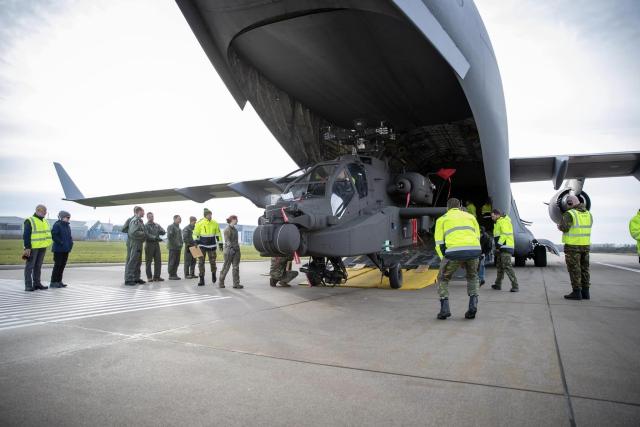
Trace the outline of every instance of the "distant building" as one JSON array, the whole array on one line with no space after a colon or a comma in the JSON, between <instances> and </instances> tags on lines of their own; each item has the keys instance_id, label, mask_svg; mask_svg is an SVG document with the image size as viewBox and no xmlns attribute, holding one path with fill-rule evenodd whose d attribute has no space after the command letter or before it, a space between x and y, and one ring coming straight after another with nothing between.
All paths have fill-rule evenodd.
<instances>
[{"instance_id":1,"label":"distant building","mask_svg":"<svg viewBox=\"0 0 640 427\"><path fill-rule=\"evenodd\" d=\"M253 236L254 230L258 227L251 225L242 225L238 224L237 227L239 236L239 240L240 244L245 245L253 245ZM223 231L229 224L220 224L220 229Z\"/></svg>"},{"instance_id":2,"label":"distant building","mask_svg":"<svg viewBox=\"0 0 640 427\"><path fill-rule=\"evenodd\" d=\"M2 216L0 219L0 238L5 239L18 239L22 237L22 229L24 218L17 217L13 216Z\"/></svg>"},{"instance_id":3,"label":"distant building","mask_svg":"<svg viewBox=\"0 0 640 427\"><path fill-rule=\"evenodd\" d=\"M123 241L126 240L127 236L126 234L121 232L122 226L120 225L115 225L108 223L104 223L97 221L92 225L90 226L87 232L87 240L119 241Z\"/></svg>"}]
</instances>

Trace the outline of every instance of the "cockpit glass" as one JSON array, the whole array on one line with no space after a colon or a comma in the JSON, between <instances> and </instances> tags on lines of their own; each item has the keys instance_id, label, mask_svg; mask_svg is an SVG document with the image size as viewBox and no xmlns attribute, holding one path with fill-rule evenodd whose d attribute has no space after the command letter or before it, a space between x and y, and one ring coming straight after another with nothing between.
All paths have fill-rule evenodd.
<instances>
[{"instance_id":1,"label":"cockpit glass","mask_svg":"<svg viewBox=\"0 0 640 427\"><path fill-rule=\"evenodd\" d=\"M327 188L327 183L329 179L334 172L336 167L334 164L322 164L314 167L301 177L288 186L282 196L282 200L288 200L323 197L325 196Z\"/></svg>"},{"instance_id":2,"label":"cockpit glass","mask_svg":"<svg viewBox=\"0 0 640 427\"><path fill-rule=\"evenodd\" d=\"M332 213L336 216L341 217L350 201L351 201L355 193L354 184L354 179L349 173L346 168L342 168L336 175L332 189L331 200Z\"/></svg>"}]
</instances>

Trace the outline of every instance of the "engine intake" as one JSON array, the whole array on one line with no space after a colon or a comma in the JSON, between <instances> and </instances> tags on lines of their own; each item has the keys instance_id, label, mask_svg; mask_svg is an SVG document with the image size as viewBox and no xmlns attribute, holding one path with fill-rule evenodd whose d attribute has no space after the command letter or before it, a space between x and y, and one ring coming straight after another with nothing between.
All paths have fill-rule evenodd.
<instances>
[{"instance_id":1,"label":"engine intake","mask_svg":"<svg viewBox=\"0 0 640 427\"><path fill-rule=\"evenodd\" d=\"M548 208L550 217L553 222L557 224L560 224L563 215L568 209L566 201L567 198L574 190L570 188L564 188L556 193L550 200ZM588 211L590 210L591 204L590 198L586 192L582 191L579 195L576 195L580 201L584 204Z\"/></svg>"},{"instance_id":2,"label":"engine intake","mask_svg":"<svg viewBox=\"0 0 640 427\"><path fill-rule=\"evenodd\" d=\"M411 201L418 204L422 204L431 205L433 200L433 188L429 179L418 173L412 172L401 174L395 177L392 184L388 186L387 190L389 194L397 198L405 197L409 193Z\"/></svg>"}]
</instances>

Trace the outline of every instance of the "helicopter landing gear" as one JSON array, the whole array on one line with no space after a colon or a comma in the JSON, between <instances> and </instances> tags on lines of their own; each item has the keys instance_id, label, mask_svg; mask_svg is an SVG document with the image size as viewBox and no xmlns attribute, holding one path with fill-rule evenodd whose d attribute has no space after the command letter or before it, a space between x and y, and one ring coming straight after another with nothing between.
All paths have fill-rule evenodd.
<instances>
[{"instance_id":1,"label":"helicopter landing gear","mask_svg":"<svg viewBox=\"0 0 640 427\"><path fill-rule=\"evenodd\" d=\"M389 278L390 287L394 289L398 289L402 287L403 280L403 276L401 267L400 263L396 262L391 262L387 257L387 261L385 264L385 258L377 254L369 254L368 257L381 272L385 276ZM390 266L386 268L386 264Z\"/></svg>"},{"instance_id":2,"label":"helicopter landing gear","mask_svg":"<svg viewBox=\"0 0 640 427\"><path fill-rule=\"evenodd\" d=\"M310 285L313 286L334 286L346 282L348 275L345 267L340 257L331 257L327 258L323 257L312 257L310 262L302 267L300 271L305 273Z\"/></svg>"}]
</instances>

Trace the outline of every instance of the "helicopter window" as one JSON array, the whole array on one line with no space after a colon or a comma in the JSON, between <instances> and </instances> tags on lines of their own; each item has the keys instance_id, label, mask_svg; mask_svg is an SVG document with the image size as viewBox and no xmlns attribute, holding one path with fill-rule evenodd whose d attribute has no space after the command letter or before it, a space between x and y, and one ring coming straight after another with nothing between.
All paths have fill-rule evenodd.
<instances>
[{"instance_id":1,"label":"helicopter window","mask_svg":"<svg viewBox=\"0 0 640 427\"><path fill-rule=\"evenodd\" d=\"M366 178L365 168L359 164L353 163L348 165L348 169L353 179L354 184L360 198L366 197L368 193L368 188Z\"/></svg>"},{"instance_id":2,"label":"helicopter window","mask_svg":"<svg viewBox=\"0 0 640 427\"><path fill-rule=\"evenodd\" d=\"M346 169L342 168L336 176L332 189L331 204L333 215L341 217L355 193L353 182L354 180L349 174Z\"/></svg>"},{"instance_id":3,"label":"helicopter window","mask_svg":"<svg viewBox=\"0 0 640 427\"><path fill-rule=\"evenodd\" d=\"M294 182L289 185L282 196L282 198L287 200L304 198L319 197L324 197L326 193L326 184L329 178L333 173L335 169L335 165L329 164L325 164L316 166Z\"/></svg>"}]
</instances>

